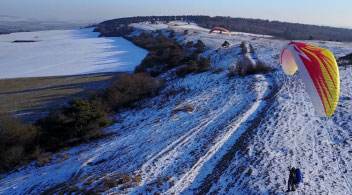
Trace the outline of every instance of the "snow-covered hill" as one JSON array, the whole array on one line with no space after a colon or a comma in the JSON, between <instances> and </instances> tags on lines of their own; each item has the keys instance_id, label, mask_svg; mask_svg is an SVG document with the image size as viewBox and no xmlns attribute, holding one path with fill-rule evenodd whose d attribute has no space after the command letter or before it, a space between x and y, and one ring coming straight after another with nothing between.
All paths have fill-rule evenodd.
<instances>
[{"instance_id":1,"label":"snow-covered hill","mask_svg":"<svg viewBox=\"0 0 352 195\"><path fill-rule=\"evenodd\" d=\"M105 130L116 134L111 137L64 151L60 154L54 154L51 162L42 167L36 167L34 162L29 165L7 175L0 181L0 194L37 194L49 188L48 193L57 193L61 191L102 191L106 194L197 194L284 194L287 188L288 166L295 166L301 168L304 176L303 183L294 194L352 194L352 165L351 161L352 127L352 102L351 67L340 68L341 82L341 98L335 114L329 119L317 117L298 74L288 78L279 67L279 55L281 48L288 42L260 35L234 34L232 38L221 34L209 34L193 24L178 23L177 25L160 25L156 26L139 24L133 27L152 29L165 28L165 32L172 29L182 34L185 29L191 31L186 35L177 35L177 39L183 43L200 39L207 45L207 51L201 55L211 56L211 70L205 73L188 75L184 78L176 78L174 69L162 75L169 83L159 96L142 102L139 109L122 111L116 117L118 122ZM259 59L277 69L273 72L243 77L227 77L228 67L237 61L241 52L240 43L246 41L252 44ZM346 43L310 41L310 43L330 49L338 58L352 52L352 43ZM227 49L220 48L225 39L231 44ZM106 185L111 181L121 181L116 185ZM63 158L67 153L71 157Z\"/></svg>"}]
</instances>

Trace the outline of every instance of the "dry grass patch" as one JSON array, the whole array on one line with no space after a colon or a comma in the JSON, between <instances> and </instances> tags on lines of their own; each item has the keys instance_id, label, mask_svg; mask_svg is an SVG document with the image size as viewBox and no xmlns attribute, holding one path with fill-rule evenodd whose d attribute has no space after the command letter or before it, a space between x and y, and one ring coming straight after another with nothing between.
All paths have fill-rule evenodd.
<instances>
[{"instance_id":1,"label":"dry grass patch","mask_svg":"<svg viewBox=\"0 0 352 195\"><path fill-rule=\"evenodd\" d=\"M172 177L170 174L168 177L167 175L164 179L165 182L168 182Z\"/></svg>"},{"instance_id":2,"label":"dry grass patch","mask_svg":"<svg viewBox=\"0 0 352 195\"><path fill-rule=\"evenodd\" d=\"M226 69L222 68L217 68L219 69L215 69L212 73L214 74L218 74L224 71Z\"/></svg>"},{"instance_id":3,"label":"dry grass patch","mask_svg":"<svg viewBox=\"0 0 352 195\"><path fill-rule=\"evenodd\" d=\"M122 191L126 189L136 187L136 185L131 183L127 184L126 184L121 187L121 189Z\"/></svg>"},{"instance_id":4,"label":"dry grass patch","mask_svg":"<svg viewBox=\"0 0 352 195\"><path fill-rule=\"evenodd\" d=\"M138 183L140 183L142 181L142 177L139 175L133 178L133 182Z\"/></svg>"},{"instance_id":5,"label":"dry grass patch","mask_svg":"<svg viewBox=\"0 0 352 195\"><path fill-rule=\"evenodd\" d=\"M93 177L91 177L87 180L85 181L83 185L90 185L94 183L95 179L95 177L91 176Z\"/></svg>"},{"instance_id":6,"label":"dry grass patch","mask_svg":"<svg viewBox=\"0 0 352 195\"><path fill-rule=\"evenodd\" d=\"M190 105L185 105L185 106L178 108L176 108L172 110L172 114L175 114L179 112L191 112L195 109L194 106Z\"/></svg>"},{"instance_id":7,"label":"dry grass patch","mask_svg":"<svg viewBox=\"0 0 352 195\"><path fill-rule=\"evenodd\" d=\"M0 79L0 110L4 112L28 112L31 114L20 116L31 122L42 116L41 112L57 108L74 97L86 97L97 91L105 88L119 76L119 73L100 73L98 74L68 76L48 77L26 78L4 79Z\"/></svg>"},{"instance_id":8,"label":"dry grass patch","mask_svg":"<svg viewBox=\"0 0 352 195\"><path fill-rule=\"evenodd\" d=\"M41 155L38 160L36 164L37 167L41 167L48 163L50 163L52 159L52 154L50 153L45 153Z\"/></svg>"},{"instance_id":9,"label":"dry grass patch","mask_svg":"<svg viewBox=\"0 0 352 195\"><path fill-rule=\"evenodd\" d=\"M111 178L104 178L103 181L104 182L103 191L106 191L114 187L117 187L118 185L118 183L115 179Z\"/></svg>"},{"instance_id":10,"label":"dry grass patch","mask_svg":"<svg viewBox=\"0 0 352 195\"><path fill-rule=\"evenodd\" d=\"M131 181L132 179L132 178L129 173L118 173L116 176L117 180L118 178L118 183L121 184L125 184Z\"/></svg>"},{"instance_id":11,"label":"dry grass patch","mask_svg":"<svg viewBox=\"0 0 352 195\"><path fill-rule=\"evenodd\" d=\"M68 153L66 154L58 161L59 163L64 161L70 158L70 154Z\"/></svg>"},{"instance_id":12,"label":"dry grass patch","mask_svg":"<svg viewBox=\"0 0 352 195\"><path fill-rule=\"evenodd\" d=\"M88 148L86 147L76 153L76 155L78 155L82 153L83 152L88 151Z\"/></svg>"},{"instance_id":13,"label":"dry grass patch","mask_svg":"<svg viewBox=\"0 0 352 195\"><path fill-rule=\"evenodd\" d=\"M132 178L131 177L129 174L126 174L122 179L122 181L121 179L122 184L129 183L127 182L131 181Z\"/></svg>"},{"instance_id":14,"label":"dry grass patch","mask_svg":"<svg viewBox=\"0 0 352 195\"><path fill-rule=\"evenodd\" d=\"M157 187L160 188L161 188L163 184L163 181L160 177L157 181Z\"/></svg>"}]
</instances>

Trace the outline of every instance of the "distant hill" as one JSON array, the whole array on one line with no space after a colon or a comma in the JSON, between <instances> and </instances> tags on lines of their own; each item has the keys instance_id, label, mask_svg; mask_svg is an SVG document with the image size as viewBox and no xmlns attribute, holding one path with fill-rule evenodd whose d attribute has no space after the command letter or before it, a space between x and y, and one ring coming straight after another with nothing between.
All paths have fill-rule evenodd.
<instances>
[{"instance_id":1,"label":"distant hill","mask_svg":"<svg viewBox=\"0 0 352 195\"><path fill-rule=\"evenodd\" d=\"M176 20L188 21L197 23L200 27L211 28L217 26L226 28L232 31L269 35L271 35L280 38L291 40L307 40L309 39L331 41L352 41L352 29L340 28L294 23L274 21L264 20L258 19L236 18L216 16L217 17L184 15L185 16L146 16L121 18L105 21L99 24L99 27L108 31L122 24L126 24L149 21L153 22L158 21L164 21L166 22Z\"/></svg>"},{"instance_id":2,"label":"distant hill","mask_svg":"<svg viewBox=\"0 0 352 195\"><path fill-rule=\"evenodd\" d=\"M50 19L45 20L43 19L28 18L22 17L13 16L5 15L0 15L0 34L5 34L17 32L39 31L48 30L56 30L71 29L75 29L89 25L91 24L87 22L73 21L65 21Z\"/></svg>"}]
</instances>

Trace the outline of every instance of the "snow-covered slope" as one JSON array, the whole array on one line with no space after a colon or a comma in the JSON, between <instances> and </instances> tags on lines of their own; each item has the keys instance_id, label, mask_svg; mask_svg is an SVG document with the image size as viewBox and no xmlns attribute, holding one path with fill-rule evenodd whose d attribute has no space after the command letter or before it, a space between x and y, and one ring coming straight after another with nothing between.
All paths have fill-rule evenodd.
<instances>
[{"instance_id":1,"label":"snow-covered slope","mask_svg":"<svg viewBox=\"0 0 352 195\"><path fill-rule=\"evenodd\" d=\"M147 54L146 50L137 47L130 42L120 37L104 38L98 38L98 33L92 32L92 28L87 29L73 30L57 30L32 32L14 33L6 35L0 35L0 79L5 78L31 77L48 76L71 75L104 72L112 72L133 71L134 69ZM36 42L24 42L12 43L17 40L38 41Z\"/></svg>"},{"instance_id":2,"label":"snow-covered slope","mask_svg":"<svg viewBox=\"0 0 352 195\"><path fill-rule=\"evenodd\" d=\"M296 194L352 194L352 178L351 148L352 140L352 90L352 67L341 68L341 99L335 114L329 119L317 117L298 74L292 77L286 77L279 66L279 53L286 41L243 35L233 36L231 40L225 35L209 35L207 31L202 32L195 28L186 27L197 32L184 36L176 36L183 43L200 39L207 45L207 51L201 55L211 56L211 71L199 74L191 74L184 78L176 78L174 70L162 75L169 83L159 96L143 101L138 109L122 111L115 118L119 121L105 130L116 134L108 138L73 148L53 156L53 161L38 169L33 163L5 176L0 182L0 194L36 194L50 188L55 192L75 186L81 189L101 191L107 179L120 180L122 173L128 173L133 180L126 180L117 186L105 189L105 194L150 194L154 193L169 194L284 194L287 188L288 166L295 166L302 169L304 178ZM227 77L228 67L237 61L241 52L239 45L243 41L247 41L253 45L259 60L277 68L274 72L243 77ZM312 44L328 48L338 57L350 53L352 49L352 43L323 42L311 41ZM219 49L224 40L228 40L231 45L226 49ZM64 154L70 154L69 158L62 161ZM219 68L225 69L222 73Z\"/></svg>"}]
</instances>

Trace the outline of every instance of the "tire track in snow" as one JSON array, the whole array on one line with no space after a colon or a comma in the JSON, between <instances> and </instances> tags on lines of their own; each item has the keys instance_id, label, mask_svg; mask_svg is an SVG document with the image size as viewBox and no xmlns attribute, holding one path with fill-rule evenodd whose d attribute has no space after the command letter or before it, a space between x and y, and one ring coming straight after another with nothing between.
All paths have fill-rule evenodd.
<instances>
[{"instance_id":1,"label":"tire track in snow","mask_svg":"<svg viewBox=\"0 0 352 195\"><path fill-rule=\"evenodd\" d=\"M228 187L232 187L240 185L241 181L239 180L242 178L246 178L248 177L243 177L235 179L237 167L233 162L239 160L238 152L242 151L243 152L247 150L248 142L251 141L247 139L252 136L254 130L261 124L261 120L269 113L273 106L273 103L278 93L281 93L283 86L281 83L271 79L268 75L265 80L270 80L270 92L267 88L268 95L264 98L262 98L261 108L249 117L248 118L248 125L244 125L236 131L240 130L239 136L226 153L226 154L222 156L220 160L216 162L216 164L211 173L206 176L206 178L202 179L201 184L192 188L192 190L189 186L188 192L193 194L222 193L218 190L226 190L222 192L228 195ZM240 192L236 191L233 193L236 194ZM229 183L230 180L233 183Z\"/></svg>"},{"instance_id":2,"label":"tire track in snow","mask_svg":"<svg viewBox=\"0 0 352 195\"><path fill-rule=\"evenodd\" d=\"M163 167L157 165L162 165L164 161L175 158L178 154L181 148L187 145L191 145L195 138L197 134L201 132L206 127L213 122L224 113L231 109L236 101L237 95L233 95L219 111L207 120L205 120L198 125L191 129L194 131L189 131L174 141L143 164L140 170L142 175L143 175L143 179L140 183L138 187L143 186L152 181L158 177L162 171Z\"/></svg>"},{"instance_id":3,"label":"tire track in snow","mask_svg":"<svg viewBox=\"0 0 352 195\"><path fill-rule=\"evenodd\" d=\"M232 136L240 126L242 123L246 122L249 117L256 112L260 105L262 101L261 99L265 96L264 95L267 91L267 82L263 81L265 89L266 90L259 90L258 94L258 98L256 98L260 101L256 101L238 120L231 124L235 124L230 129L221 139L221 140L215 143L204 156L201 157L194 166L177 181L175 185L166 192L166 194L170 194L174 193L178 194L184 191L188 186L192 184L195 179L198 175L201 169L207 161L209 161L220 149L223 150L227 150L231 147L230 143L226 143ZM259 86L255 85L255 89ZM220 158L218 159L221 159L221 155Z\"/></svg>"},{"instance_id":4,"label":"tire track in snow","mask_svg":"<svg viewBox=\"0 0 352 195\"><path fill-rule=\"evenodd\" d=\"M167 192L169 193L196 193L204 194L208 192L214 183L218 181L220 177L230 164L235 155L236 152L242 149L243 141L252 131L255 128L259 125L263 114L265 114L268 108L271 107L271 102L274 101L274 95L277 94L280 89L277 85L278 84L270 79L271 86L268 90L268 78L261 77L265 80L260 83L265 86L258 87L256 84L257 92L261 98L257 98L258 101L236 121L232 122L224 128L230 131L222 137L221 146L217 145L213 146L211 150L201 158L203 159L193 166L189 172L184 175L180 181L178 181L174 187ZM198 172L201 168L203 172ZM267 94L265 98L262 97Z\"/></svg>"}]
</instances>

